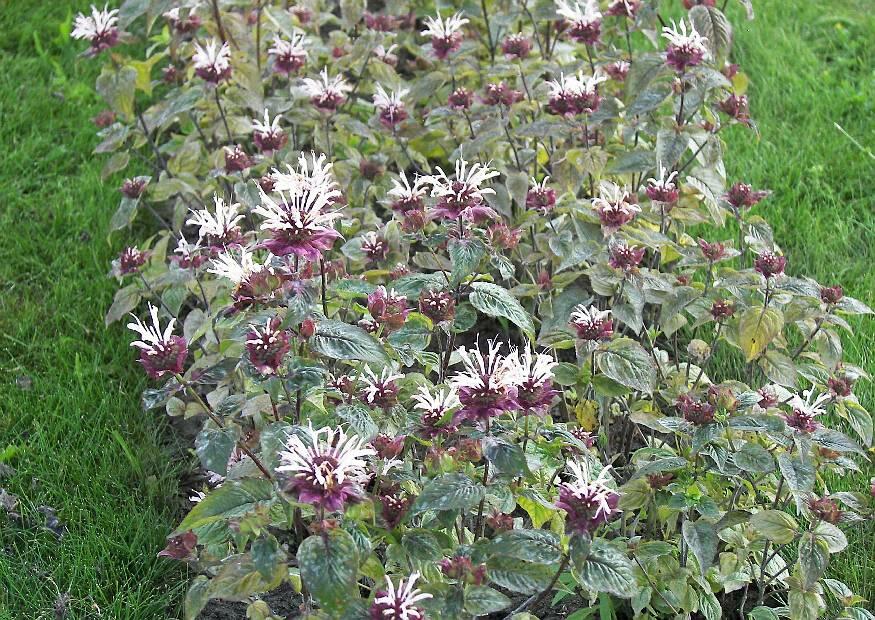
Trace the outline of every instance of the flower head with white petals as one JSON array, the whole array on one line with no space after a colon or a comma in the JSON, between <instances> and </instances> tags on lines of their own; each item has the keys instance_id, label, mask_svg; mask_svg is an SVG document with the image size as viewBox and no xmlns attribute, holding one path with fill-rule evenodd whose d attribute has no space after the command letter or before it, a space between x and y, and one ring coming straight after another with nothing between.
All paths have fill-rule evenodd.
<instances>
[{"instance_id":1,"label":"flower head with white petals","mask_svg":"<svg viewBox=\"0 0 875 620\"><path fill-rule=\"evenodd\" d=\"M281 328L281 321L279 317L275 316L266 319L263 327L250 323L250 330L246 337L245 345L251 362L258 371L265 375L274 374L280 366L285 355L290 350L289 333Z\"/></svg>"},{"instance_id":2,"label":"flower head with white petals","mask_svg":"<svg viewBox=\"0 0 875 620\"><path fill-rule=\"evenodd\" d=\"M342 217L341 213L333 208L334 201L341 196L331 172L332 164L327 162L324 153L318 157L312 152L309 160L302 152L298 160L298 170L288 166L286 173L273 169L274 192L280 195L278 201L259 188L263 203L252 211L266 219L260 228L271 231L272 236L262 244L277 256L295 255L308 260L317 260L325 250L329 249L340 235L332 226L334 221Z\"/></svg>"},{"instance_id":3,"label":"flower head with white petals","mask_svg":"<svg viewBox=\"0 0 875 620\"><path fill-rule=\"evenodd\" d=\"M471 349L459 348L457 352L465 368L453 376L449 381L450 385L457 389L463 408L459 415L472 421L484 422L490 418L517 408L516 395L516 376L501 353L503 344L494 339L489 341L485 356L479 347Z\"/></svg>"},{"instance_id":4,"label":"flower head with white petals","mask_svg":"<svg viewBox=\"0 0 875 620\"><path fill-rule=\"evenodd\" d=\"M639 205L635 203L633 197L626 187L622 187L610 181L602 181L599 187L599 195L593 199L592 206L599 216L605 236L612 234L624 225L630 222L641 209Z\"/></svg>"},{"instance_id":5,"label":"flower head with white petals","mask_svg":"<svg viewBox=\"0 0 875 620\"><path fill-rule=\"evenodd\" d=\"M577 533L588 534L601 524L606 522L619 511L618 507L619 493L609 486L613 481L609 472L610 466L603 467L597 477L593 478L591 464L588 459L580 461L569 461L568 468L573 476L572 480L559 484L559 498L555 505L566 512L566 528Z\"/></svg>"},{"instance_id":6,"label":"flower head with white petals","mask_svg":"<svg viewBox=\"0 0 875 620\"><path fill-rule=\"evenodd\" d=\"M569 324L576 330L578 338L582 340L595 342L604 340L608 340L612 337L613 333L612 319L610 317L610 310L599 310L596 306L592 305L587 307L582 304L578 304L572 311L569 318Z\"/></svg>"},{"instance_id":7,"label":"flower head with white petals","mask_svg":"<svg viewBox=\"0 0 875 620\"><path fill-rule=\"evenodd\" d=\"M133 341L130 345L140 349L140 362L150 377L157 379L167 374L178 374L184 371L184 364L187 354L187 341L182 337L173 335L173 329L176 322L176 318L171 318L166 328L162 330L158 316L159 312L158 308L150 303L149 310L152 320L152 325L146 325L136 316L132 314L134 322L128 324L127 328L140 335L140 339Z\"/></svg>"},{"instance_id":8,"label":"flower head with white petals","mask_svg":"<svg viewBox=\"0 0 875 620\"><path fill-rule=\"evenodd\" d=\"M251 124L253 131L253 140L257 148L262 152L269 155L283 147L287 141L287 137L280 126L279 123L281 115L277 114L271 121L269 112L265 107L263 123L257 118L252 119Z\"/></svg>"},{"instance_id":9,"label":"flower head with white petals","mask_svg":"<svg viewBox=\"0 0 875 620\"><path fill-rule=\"evenodd\" d=\"M831 400L831 396L827 391L818 395L813 388L802 392L802 395L795 394L786 402L792 411L784 416L786 422L789 427L803 433L811 433L821 426L815 419L819 415L827 413L824 405Z\"/></svg>"},{"instance_id":10,"label":"flower head with white petals","mask_svg":"<svg viewBox=\"0 0 875 620\"><path fill-rule=\"evenodd\" d=\"M645 191L648 197L653 201L669 205L677 202L679 196L679 192L677 184L678 172L670 169L665 168L661 162L658 167L658 177L653 177L648 179Z\"/></svg>"},{"instance_id":11,"label":"flower head with white petals","mask_svg":"<svg viewBox=\"0 0 875 620\"><path fill-rule=\"evenodd\" d=\"M484 203L484 195L496 193L492 188L482 186L493 177L499 176L499 172L491 168L489 164L475 163L469 167L469 163L461 158L455 161L455 178L451 180L441 167L437 167L437 174L425 177L422 182L432 185L431 196L439 199L432 213L434 217L454 220L460 217L470 221L481 221L496 215L494 211Z\"/></svg>"},{"instance_id":12,"label":"flower head with white petals","mask_svg":"<svg viewBox=\"0 0 875 620\"><path fill-rule=\"evenodd\" d=\"M332 113L338 110L346 100L347 93L353 89L344 79L340 74L330 78L327 68L322 68L319 79L307 78L303 80L304 89L310 98L311 103L319 110L326 113Z\"/></svg>"},{"instance_id":13,"label":"flower head with white petals","mask_svg":"<svg viewBox=\"0 0 875 620\"><path fill-rule=\"evenodd\" d=\"M677 71L683 73L687 68L699 65L708 55L707 38L701 35L690 20L688 31L687 22L681 20L679 25L672 21L670 26L663 27L662 36L668 40L668 44L666 52L666 62Z\"/></svg>"},{"instance_id":14,"label":"flower head with white petals","mask_svg":"<svg viewBox=\"0 0 875 620\"><path fill-rule=\"evenodd\" d=\"M242 235L238 224L244 217L239 211L240 203L226 203L222 197L214 194L214 214L205 208L197 211L192 211L191 217L186 221L187 225L195 226L199 228L198 234L200 239L205 239L212 246L218 248L241 243Z\"/></svg>"},{"instance_id":15,"label":"flower head with white petals","mask_svg":"<svg viewBox=\"0 0 875 620\"><path fill-rule=\"evenodd\" d=\"M408 579L400 579L396 588L390 576L386 576L386 589L378 591L371 607L371 617L386 620L423 620L425 616L423 610L417 605L422 601L432 598L432 594L422 592L414 585L421 575L415 571Z\"/></svg>"},{"instance_id":16,"label":"flower head with white petals","mask_svg":"<svg viewBox=\"0 0 875 620\"><path fill-rule=\"evenodd\" d=\"M178 241L171 260L177 264L180 268L186 269L199 267L206 260L206 256L201 254L203 248L200 244L200 238L194 243L190 242L181 234Z\"/></svg>"},{"instance_id":17,"label":"flower head with white petals","mask_svg":"<svg viewBox=\"0 0 875 620\"><path fill-rule=\"evenodd\" d=\"M553 388L553 368L558 364L552 356L533 351L532 346L528 344L520 349L512 348L505 361L517 390L517 401L522 411L543 414L552 402L557 393Z\"/></svg>"},{"instance_id":18,"label":"flower head with white petals","mask_svg":"<svg viewBox=\"0 0 875 620\"><path fill-rule=\"evenodd\" d=\"M231 72L230 51L229 43L225 42L220 45L216 39L211 39L202 47L198 42L194 43L195 52L192 59L196 74L208 83L214 85L228 78Z\"/></svg>"},{"instance_id":19,"label":"flower head with white petals","mask_svg":"<svg viewBox=\"0 0 875 620\"><path fill-rule=\"evenodd\" d=\"M581 73L574 75L567 75L560 73L559 79L546 82L550 93L548 107L551 113L561 116L572 117L582 114L592 114L599 108L601 99L598 92L598 85L608 80L606 76L598 70L592 75L585 75Z\"/></svg>"},{"instance_id":20,"label":"flower head with white petals","mask_svg":"<svg viewBox=\"0 0 875 620\"><path fill-rule=\"evenodd\" d=\"M270 265L271 255L268 256L264 263L255 262L253 251L241 246L239 254L239 259L235 258L232 252L226 252L218 255L212 262L212 266L208 271L230 280L239 286L254 275L266 272L273 274L273 269Z\"/></svg>"},{"instance_id":21,"label":"flower head with white petals","mask_svg":"<svg viewBox=\"0 0 875 620\"><path fill-rule=\"evenodd\" d=\"M307 41L305 35L300 33L293 33L291 40L284 40L278 36L274 38L273 45L269 48L268 53L273 59L273 66L276 73L287 76L296 72L305 65L308 55L305 45Z\"/></svg>"},{"instance_id":22,"label":"flower head with white petals","mask_svg":"<svg viewBox=\"0 0 875 620\"><path fill-rule=\"evenodd\" d=\"M75 18L72 31L70 36L75 39L88 40L92 46L88 53L95 54L114 46L118 43L119 31L117 26L119 10L115 9L109 10L107 4L102 11L91 5L91 15L78 14Z\"/></svg>"},{"instance_id":23,"label":"flower head with white petals","mask_svg":"<svg viewBox=\"0 0 875 620\"><path fill-rule=\"evenodd\" d=\"M364 445L360 437L347 435L341 428L324 427L316 431L311 426L304 432L306 441L296 434L289 435L284 449L279 453L280 465L276 468L276 472L288 476L285 486L286 491L296 494L298 501L311 504L332 511L342 510L344 505L358 501L363 494L361 486L368 476L366 463L363 458L377 455L373 449Z\"/></svg>"},{"instance_id":24,"label":"flower head with white petals","mask_svg":"<svg viewBox=\"0 0 875 620\"><path fill-rule=\"evenodd\" d=\"M556 190L548 185L549 176L545 176L543 180L539 183L535 177L531 177L531 185L527 191L526 200L526 205L527 209L537 211L543 215L545 215L554 209L557 199Z\"/></svg>"},{"instance_id":25,"label":"flower head with white petals","mask_svg":"<svg viewBox=\"0 0 875 620\"><path fill-rule=\"evenodd\" d=\"M380 122L385 126L391 129L399 123L403 122L408 116L403 99L409 92L409 89L404 88L387 92L382 85L376 84L373 102L379 113Z\"/></svg>"},{"instance_id":26,"label":"flower head with white petals","mask_svg":"<svg viewBox=\"0 0 875 620\"><path fill-rule=\"evenodd\" d=\"M392 367L387 366L382 369L380 374L376 374L371 368L365 367L363 373L364 386L362 392L362 398L368 405L388 409L397 404L398 387L394 381L403 378L403 375L398 373Z\"/></svg>"},{"instance_id":27,"label":"flower head with white petals","mask_svg":"<svg viewBox=\"0 0 875 620\"><path fill-rule=\"evenodd\" d=\"M421 427L420 432L423 437L429 439L455 431L458 425L457 412L461 405L457 391L454 387L444 388L435 388L433 392L425 386L420 386L418 393L411 397L415 403L414 408L421 412Z\"/></svg>"},{"instance_id":28,"label":"flower head with white petals","mask_svg":"<svg viewBox=\"0 0 875 620\"><path fill-rule=\"evenodd\" d=\"M569 25L568 35L576 42L592 45L598 42L601 34L602 15L596 0L556 0L556 11Z\"/></svg>"},{"instance_id":29,"label":"flower head with white petals","mask_svg":"<svg viewBox=\"0 0 875 620\"><path fill-rule=\"evenodd\" d=\"M421 35L431 37L433 52L438 59L443 60L452 52L456 51L460 47L462 39L461 27L469 22L468 18L463 18L461 13L456 13L444 20L439 13L434 17L425 17L426 29L421 31Z\"/></svg>"},{"instance_id":30,"label":"flower head with white petals","mask_svg":"<svg viewBox=\"0 0 875 620\"><path fill-rule=\"evenodd\" d=\"M421 210L423 207L423 199L428 193L428 182L427 177L415 176L412 186L405 173L402 169L399 174L398 178L392 179L393 187L388 190L387 194L392 197L391 208L394 211L404 214L412 210Z\"/></svg>"}]
</instances>

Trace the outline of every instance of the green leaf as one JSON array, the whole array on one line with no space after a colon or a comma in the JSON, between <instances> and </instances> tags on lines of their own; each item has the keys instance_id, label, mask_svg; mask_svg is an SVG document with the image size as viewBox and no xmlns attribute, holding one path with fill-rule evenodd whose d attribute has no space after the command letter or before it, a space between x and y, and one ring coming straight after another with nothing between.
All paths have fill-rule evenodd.
<instances>
[{"instance_id":1,"label":"green leaf","mask_svg":"<svg viewBox=\"0 0 875 620\"><path fill-rule=\"evenodd\" d=\"M223 476L227 475L229 458L237 442L237 429L233 427L218 428L209 420L195 438L195 449L202 465L206 470Z\"/></svg>"},{"instance_id":2,"label":"green leaf","mask_svg":"<svg viewBox=\"0 0 875 620\"><path fill-rule=\"evenodd\" d=\"M465 509L474 506L484 497L484 488L464 474L458 473L446 473L428 482L414 503L411 512L415 514L431 510L439 511Z\"/></svg>"},{"instance_id":3,"label":"green leaf","mask_svg":"<svg viewBox=\"0 0 875 620\"><path fill-rule=\"evenodd\" d=\"M206 605L209 600L209 594L210 582L205 576L197 576L191 583L185 597L184 606L184 613L186 620L195 620Z\"/></svg>"},{"instance_id":4,"label":"green leaf","mask_svg":"<svg viewBox=\"0 0 875 620\"><path fill-rule=\"evenodd\" d=\"M495 284L484 282L475 282L472 286L473 290L469 297L470 303L478 310L489 316L506 318L523 330L529 338L534 339L534 326L529 315L516 298L511 295L507 290Z\"/></svg>"},{"instance_id":5,"label":"green leaf","mask_svg":"<svg viewBox=\"0 0 875 620\"><path fill-rule=\"evenodd\" d=\"M795 537L799 526L793 517L783 511L775 510L764 510L754 514L750 517L750 525L760 534L769 540L777 544L789 544Z\"/></svg>"},{"instance_id":6,"label":"green leaf","mask_svg":"<svg viewBox=\"0 0 875 620\"><path fill-rule=\"evenodd\" d=\"M825 574L829 559L829 552L827 544L824 540L818 538L811 532L805 532L800 540L798 548L798 561L803 587L807 590L812 588L821 578Z\"/></svg>"},{"instance_id":7,"label":"green leaf","mask_svg":"<svg viewBox=\"0 0 875 620\"><path fill-rule=\"evenodd\" d=\"M648 462L643 465L635 472L630 480L633 480L642 477L680 469L687 466L689 462L686 458L680 457L665 457Z\"/></svg>"},{"instance_id":8,"label":"green leaf","mask_svg":"<svg viewBox=\"0 0 875 620\"><path fill-rule=\"evenodd\" d=\"M132 121L134 114L134 99L137 75L137 70L132 67L122 66L115 68L108 64L106 64L96 82L96 90L103 97L107 104L114 112L128 121Z\"/></svg>"},{"instance_id":9,"label":"green leaf","mask_svg":"<svg viewBox=\"0 0 875 620\"><path fill-rule=\"evenodd\" d=\"M775 350L768 350L763 357L760 358L759 363L767 377L774 383L791 388L795 387L797 379L797 369L792 359L788 356Z\"/></svg>"},{"instance_id":10,"label":"green leaf","mask_svg":"<svg viewBox=\"0 0 875 620\"><path fill-rule=\"evenodd\" d=\"M539 528L552 518L557 509L553 504L549 502L539 493L532 489L524 489L516 498L517 502L529 516L535 528Z\"/></svg>"},{"instance_id":11,"label":"green leaf","mask_svg":"<svg viewBox=\"0 0 875 620\"><path fill-rule=\"evenodd\" d=\"M298 547L297 558L303 583L316 601L329 612L337 612L347 606L351 599L357 598L356 581L358 570L358 549L352 536L343 529L337 528L318 535L310 536Z\"/></svg>"},{"instance_id":12,"label":"green leaf","mask_svg":"<svg viewBox=\"0 0 875 620\"><path fill-rule=\"evenodd\" d=\"M783 326L783 314L778 310L771 308L751 307L739 318L737 341L748 362L758 358L766 348L780 333Z\"/></svg>"},{"instance_id":13,"label":"green leaf","mask_svg":"<svg viewBox=\"0 0 875 620\"><path fill-rule=\"evenodd\" d=\"M657 135L656 152L657 162L661 164L666 170L674 169L680 158L686 150L689 143L689 137L681 131L677 131L673 129L660 129Z\"/></svg>"},{"instance_id":14,"label":"green leaf","mask_svg":"<svg viewBox=\"0 0 875 620\"><path fill-rule=\"evenodd\" d=\"M628 151L614 159L612 163L608 165L607 172L611 174L642 173L652 170L656 167L655 154L653 151L639 151Z\"/></svg>"},{"instance_id":15,"label":"green leaf","mask_svg":"<svg viewBox=\"0 0 875 620\"><path fill-rule=\"evenodd\" d=\"M720 620L722 616L722 612L721 605L712 591L710 589L703 591L699 597L699 610L706 620Z\"/></svg>"},{"instance_id":16,"label":"green leaf","mask_svg":"<svg viewBox=\"0 0 875 620\"><path fill-rule=\"evenodd\" d=\"M814 442L827 449L837 452L844 453L851 452L859 454L864 454L863 450L859 445L846 435L837 430L821 427L814 432L811 437Z\"/></svg>"},{"instance_id":17,"label":"green leaf","mask_svg":"<svg viewBox=\"0 0 875 620\"><path fill-rule=\"evenodd\" d=\"M660 83L653 86L640 92L626 110L627 117L644 114L658 108L666 99L671 93L671 89L669 85Z\"/></svg>"},{"instance_id":18,"label":"green leaf","mask_svg":"<svg viewBox=\"0 0 875 620\"><path fill-rule=\"evenodd\" d=\"M176 533L181 533L219 521L242 517L252 512L258 507L270 503L273 497L273 486L270 481L259 479L244 479L240 480L229 480L211 492L193 508L176 529Z\"/></svg>"},{"instance_id":19,"label":"green leaf","mask_svg":"<svg viewBox=\"0 0 875 620\"><path fill-rule=\"evenodd\" d=\"M629 338L619 338L610 342L598 355L598 368L607 376L617 382L633 389L648 393L652 393L657 377L655 364L648 353L640 344Z\"/></svg>"},{"instance_id":20,"label":"green leaf","mask_svg":"<svg viewBox=\"0 0 875 620\"><path fill-rule=\"evenodd\" d=\"M387 365L390 360L381 343L372 335L360 328L340 321L326 319L317 322L314 335L310 340L310 345L313 350L325 356L337 359L356 360Z\"/></svg>"},{"instance_id":21,"label":"green leaf","mask_svg":"<svg viewBox=\"0 0 875 620\"><path fill-rule=\"evenodd\" d=\"M115 294L114 300L105 317L105 325L107 326L119 320L133 310L138 304L141 298L140 292L136 285L130 285L120 289Z\"/></svg>"},{"instance_id":22,"label":"green leaf","mask_svg":"<svg viewBox=\"0 0 875 620\"><path fill-rule=\"evenodd\" d=\"M114 231L122 229L130 225L136 215L137 207L139 203L139 198L131 198L123 195L118 208L110 220L110 231Z\"/></svg>"},{"instance_id":23,"label":"green leaf","mask_svg":"<svg viewBox=\"0 0 875 620\"><path fill-rule=\"evenodd\" d=\"M342 420L348 423L351 428L364 440L368 440L372 438L378 433L379 429L372 417L369 409L361 403L340 404L335 410L335 414Z\"/></svg>"},{"instance_id":24,"label":"green leaf","mask_svg":"<svg viewBox=\"0 0 875 620\"><path fill-rule=\"evenodd\" d=\"M392 288L400 295L410 298L418 297L423 290L436 289L442 289L447 287L447 280L442 273L413 273L400 278L393 283Z\"/></svg>"},{"instance_id":25,"label":"green leaf","mask_svg":"<svg viewBox=\"0 0 875 620\"><path fill-rule=\"evenodd\" d=\"M455 285L474 274L476 269L486 252L486 247L481 241L475 238L471 238L461 239L451 238L448 243L448 251L452 264L451 285Z\"/></svg>"},{"instance_id":26,"label":"green leaf","mask_svg":"<svg viewBox=\"0 0 875 620\"><path fill-rule=\"evenodd\" d=\"M577 577L581 586L593 592L607 592L622 598L630 598L635 590L635 581L631 562L623 553L603 539L596 539L592 541L586 561L577 570Z\"/></svg>"},{"instance_id":27,"label":"green leaf","mask_svg":"<svg viewBox=\"0 0 875 620\"><path fill-rule=\"evenodd\" d=\"M778 456L778 465L790 489L795 493L812 491L815 480L815 473L813 464L809 461L803 461L799 456L792 456L786 453L783 453Z\"/></svg>"},{"instance_id":28,"label":"green leaf","mask_svg":"<svg viewBox=\"0 0 875 620\"><path fill-rule=\"evenodd\" d=\"M583 568L590 552L591 542L589 535L573 534L569 541L568 553L572 564L578 572Z\"/></svg>"},{"instance_id":29,"label":"green leaf","mask_svg":"<svg viewBox=\"0 0 875 620\"><path fill-rule=\"evenodd\" d=\"M689 12L689 18L698 33L707 39L707 44L714 59L719 60L723 59L728 55L732 42L732 27L724 14L718 8L702 5L695 5Z\"/></svg>"},{"instance_id":30,"label":"green leaf","mask_svg":"<svg viewBox=\"0 0 875 620\"><path fill-rule=\"evenodd\" d=\"M506 556L495 556L489 560L487 573L491 581L500 586L509 590L526 594L532 594L543 591L551 582L556 567L537 563L522 562L514 558Z\"/></svg>"},{"instance_id":31,"label":"green leaf","mask_svg":"<svg viewBox=\"0 0 875 620\"><path fill-rule=\"evenodd\" d=\"M137 18L147 12L151 3L150 0L125 0L119 8L119 26L124 29L131 24Z\"/></svg>"},{"instance_id":32,"label":"green leaf","mask_svg":"<svg viewBox=\"0 0 875 620\"><path fill-rule=\"evenodd\" d=\"M255 567L264 579L271 579L271 577L276 571L278 563L282 560L283 556L280 550L278 541L274 536L267 533L264 533L251 544L251 555ZM280 569L284 571L285 567L283 564Z\"/></svg>"},{"instance_id":33,"label":"green leaf","mask_svg":"<svg viewBox=\"0 0 875 620\"><path fill-rule=\"evenodd\" d=\"M561 552L557 536L550 531L537 530L510 530L499 534L488 546L488 552L495 555L503 555L523 561L546 564L555 564L560 560Z\"/></svg>"},{"instance_id":34,"label":"green leaf","mask_svg":"<svg viewBox=\"0 0 875 620\"><path fill-rule=\"evenodd\" d=\"M847 539L841 529L834 525L824 521L820 521L814 531L816 536L826 544L830 553L838 553L842 551L847 547L848 543Z\"/></svg>"},{"instance_id":35,"label":"green leaf","mask_svg":"<svg viewBox=\"0 0 875 620\"><path fill-rule=\"evenodd\" d=\"M803 591L792 589L788 595L789 609L789 614L787 617L793 620L816 620L820 617L821 599L817 593L812 591Z\"/></svg>"},{"instance_id":36,"label":"green leaf","mask_svg":"<svg viewBox=\"0 0 875 620\"><path fill-rule=\"evenodd\" d=\"M698 560L701 574L704 575L707 570L712 564L717 551L718 541L717 533L714 524L701 519L694 522L687 520L683 522L682 532L683 537L688 546Z\"/></svg>"},{"instance_id":37,"label":"green leaf","mask_svg":"<svg viewBox=\"0 0 875 620\"><path fill-rule=\"evenodd\" d=\"M758 444L752 442L748 442L740 449L732 457L737 467L745 471L755 473L767 473L775 470L775 461L770 452Z\"/></svg>"},{"instance_id":38,"label":"green leaf","mask_svg":"<svg viewBox=\"0 0 875 620\"><path fill-rule=\"evenodd\" d=\"M519 446L497 438L491 437L486 437L483 441L483 449L484 455L493 466L496 472L504 475L511 476L524 475L530 472L526 460L525 456Z\"/></svg>"},{"instance_id":39,"label":"green leaf","mask_svg":"<svg viewBox=\"0 0 875 620\"><path fill-rule=\"evenodd\" d=\"M120 151L113 154L105 163L100 174L102 181L106 181L111 176L117 172L124 170L128 166L130 159L130 153L124 151Z\"/></svg>"},{"instance_id":40,"label":"green leaf","mask_svg":"<svg viewBox=\"0 0 875 620\"><path fill-rule=\"evenodd\" d=\"M847 414L847 418L852 428L866 446L871 446L873 441L873 421L871 415L857 402L850 400L845 400L840 405L839 411L842 405Z\"/></svg>"},{"instance_id":41,"label":"green leaf","mask_svg":"<svg viewBox=\"0 0 875 620\"><path fill-rule=\"evenodd\" d=\"M470 585L465 590L465 611L472 616L481 616L500 611L506 608L511 604L511 600L503 594L489 587L485 586Z\"/></svg>"},{"instance_id":42,"label":"green leaf","mask_svg":"<svg viewBox=\"0 0 875 620\"><path fill-rule=\"evenodd\" d=\"M752 609L748 614L748 618L751 620L779 620L779 616L773 609L762 606L759 606Z\"/></svg>"},{"instance_id":43,"label":"green leaf","mask_svg":"<svg viewBox=\"0 0 875 620\"><path fill-rule=\"evenodd\" d=\"M412 559L422 561L431 561L439 559L443 557L443 552L439 541L434 533L425 529L410 529L405 532L402 538L402 546Z\"/></svg>"}]
</instances>

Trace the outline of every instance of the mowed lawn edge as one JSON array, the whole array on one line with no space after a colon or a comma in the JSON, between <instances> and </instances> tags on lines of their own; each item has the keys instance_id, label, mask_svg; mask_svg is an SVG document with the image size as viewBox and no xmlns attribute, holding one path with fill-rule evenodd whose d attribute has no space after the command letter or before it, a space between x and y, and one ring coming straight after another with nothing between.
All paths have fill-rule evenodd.
<instances>
[{"instance_id":1,"label":"mowed lawn edge","mask_svg":"<svg viewBox=\"0 0 875 620\"><path fill-rule=\"evenodd\" d=\"M119 324L106 329L102 319L118 286L105 275L122 239L107 237L108 222L118 203L118 177L102 182L100 173L105 157L91 154L98 140L91 119L105 107L92 89L100 63L76 57L77 48L66 35L71 14L88 8L88 2L0 2L0 186L0 459L16 471L0 477L0 487L18 498L19 521L0 515L0 620L62 617L71 618L156 619L176 616L186 577L180 564L155 557L179 517L179 475L184 466L160 412L143 412L138 395L147 385L129 347L130 334Z\"/></svg>"}]
</instances>

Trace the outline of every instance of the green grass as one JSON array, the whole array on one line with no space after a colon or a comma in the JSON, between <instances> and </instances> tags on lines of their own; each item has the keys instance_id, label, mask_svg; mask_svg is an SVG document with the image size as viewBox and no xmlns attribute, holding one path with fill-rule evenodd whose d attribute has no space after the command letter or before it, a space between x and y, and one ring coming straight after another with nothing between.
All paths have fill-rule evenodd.
<instances>
[{"instance_id":1,"label":"green grass","mask_svg":"<svg viewBox=\"0 0 875 620\"><path fill-rule=\"evenodd\" d=\"M100 63L76 58L77 49L58 28L69 21L69 10L87 9L87 2L0 1L0 185L0 453L11 444L20 451L9 463L17 472L0 485L19 497L26 525L17 527L0 514L0 620L55 618L54 605L60 594L69 593L68 618L165 619L178 603L185 578L177 563L155 558L177 517L178 469L168 449L160 413L141 411L138 397L146 383L128 346L129 336L119 325L105 330L102 317L117 287L105 274L120 240L107 241L108 221L118 201L117 178L104 185L99 176L104 157L90 155L97 139L90 118L103 108L92 87ZM53 507L68 530L60 541L44 527L45 520L36 508L43 505Z\"/></svg>"},{"instance_id":2,"label":"green grass","mask_svg":"<svg viewBox=\"0 0 875 620\"><path fill-rule=\"evenodd\" d=\"M863 153L834 127L836 122L864 145L875 148L875 17L867 0L839 0L827 2L769 0L755 3L757 20L744 23L736 6L731 16L736 25L735 59L751 77L751 110L763 136L759 142L741 128L733 128L728 139L727 164L730 180L743 180L759 188L769 188L775 193L758 209L773 226L776 241L788 257L788 272L813 277L823 284L841 283L847 293L875 307L875 213L872 198L875 193L875 160ZM875 601L875 524L871 522L848 529L850 548L834 558L828 575L844 580L853 590ZM871 317L852 321L856 336L844 338L846 359L875 376L875 323ZM829 490L868 490L868 480L875 472L871 466L860 475L827 476ZM875 386L869 381L859 383L854 391L868 410L875 411Z\"/></svg>"},{"instance_id":3,"label":"green grass","mask_svg":"<svg viewBox=\"0 0 875 620\"><path fill-rule=\"evenodd\" d=\"M30 525L20 529L0 516L0 620L53 617L57 595L70 592L69 618L158 619L174 613L184 586L184 575L175 564L154 558L175 519L178 468L172 464L160 415L141 412L137 398L145 382L132 360L123 328L104 329L102 319L116 286L104 276L117 245L106 242L107 224L118 198L113 182L103 185L98 177L103 158L89 154L96 142L90 120L102 107L91 89L98 63L75 58L76 50L58 28L88 2L0 0L0 208L0 454L8 444L21 447L11 463L18 472L0 485L18 496ZM866 0L845 0L832 2L765 0L755 3L758 20L747 24L735 2L729 7L737 32L736 57L751 77L752 112L762 131L761 141L739 127L729 132L727 161L730 177L775 191L762 208L789 260L789 270L827 283L842 282L848 293L874 305L875 216L869 196L875 195L875 163L832 126L837 122L864 144L875 149L875 20ZM850 549L835 558L829 574L875 600L875 525L852 528ZM846 339L847 358L875 374L875 328L870 320L853 321L858 336ZM53 506L69 531L61 541L40 527L38 505ZM828 480L831 490L865 488L872 471ZM863 382L856 391L868 409L875 409L875 388ZM21 376L33 379L29 391L18 386ZM116 430L134 458L130 461L115 434Z\"/></svg>"}]
</instances>

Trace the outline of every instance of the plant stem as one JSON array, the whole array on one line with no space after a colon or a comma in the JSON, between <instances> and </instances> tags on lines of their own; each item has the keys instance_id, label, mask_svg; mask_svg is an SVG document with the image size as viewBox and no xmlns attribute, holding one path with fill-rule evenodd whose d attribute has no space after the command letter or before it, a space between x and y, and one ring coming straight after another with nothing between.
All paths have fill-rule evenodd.
<instances>
[{"instance_id":1,"label":"plant stem","mask_svg":"<svg viewBox=\"0 0 875 620\"><path fill-rule=\"evenodd\" d=\"M486 0L481 0L480 4L484 19L486 28L486 34L491 63L494 65L495 61L495 46L492 37L489 16L486 4Z\"/></svg>"},{"instance_id":2,"label":"plant stem","mask_svg":"<svg viewBox=\"0 0 875 620\"><path fill-rule=\"evenodd\" d=\"M262 23L262 1L259 0L256 7L256 62L259 73L261 72L262 65L261 60L261 45Z\"/></svg>"},{"instance_id":3,"label":"plant stem","mask_svg":"<svg viewBox=\"0 0 875 620\"><path fill-rule=\"evenodd\" d=\"M324 259L320 257L321 298L323 313L328 318L327 295L327 276L325 270L325 264Z\"/></svg>"},{"instance_id":4,"label":"plant stem","mask_svg":"<svg viewBox=\"0 0 875 620\"><path fill-rule=\"evenodd\" d=\"M208 416L221 429L227 428L224 422L201 397L188 381L186 381L181 375L177 374L175 376L178 382L182 385L204 410ZM273 479L269 471L255 454L239 439L236 445L245 455L249 457L267 479Z\"/></svg>"},{"instance_id":5,"label":"plant stem","mask_svg":"<svg viewBox=\"0 0 875 620\"><path fill-rule=\"evenodd\" d=\"M218 86L214 90L215 101L226 131L229 145L233 143L233 139L226 117L224 110L221 104L220 95L219 97Z\"/></svg>"},{"instance_id":6,"label":"plant stem","mask_svg":"<svg viewBox=\"0 0 875 620\"><path fill-rule=\"evenodd\" d=\"M218 0L212 0L211 5L212 3L213 16L216 23L217 28L220 39L224 44L227 40L226 31L225 31L221 17L221 13L218 4Z\"/></svg>"},{"instance_id":7,"label":"plant stem","mask_svg":"<svg viewBox=\"0 0 875 620\"><path fill-rule=\"evenodd\" d=\"M527 599L503 619L508 620L514 616L529 608L538 604L548 596L564 571L568 564L570 559L569 555L565 554L562 559L556 571L548 586L541 592Z\"/></svg>"}]
</instances>

